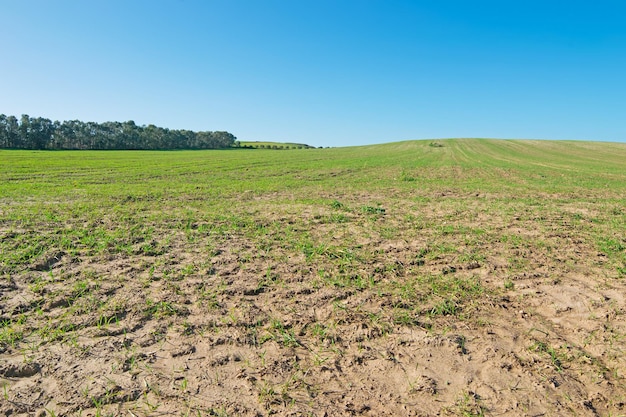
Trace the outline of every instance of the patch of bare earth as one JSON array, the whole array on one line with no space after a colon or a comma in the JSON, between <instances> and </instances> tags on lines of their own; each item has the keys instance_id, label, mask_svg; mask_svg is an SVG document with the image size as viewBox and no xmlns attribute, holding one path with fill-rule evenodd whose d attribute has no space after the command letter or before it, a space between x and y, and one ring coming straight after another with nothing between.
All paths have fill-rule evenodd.
<instances>
[{"instance_id":1,"label":"patch of bare earth","mask_svg":"<svg viewBox=\"0 0 626 417\"><path fill-rule=\"evenodd\" d=\"M408 204L376 211L376 202L352 202L350 210L337 207L267 211L257 222L222 232L166 230L169 246L158 254L106 254L84 256L52 250L38 262L4 278L0 285L2 323L23 334L19 340L1 344L0 377L4 386L0 413L9 416L44 415L123 416L192 415L242 416L295 415L430 416L462 415L525 416L602 416L626 414L625 370L625 285L605 265L603 256L573 225L555 218L538 221L529 214L493 215L472 196L461 196L467 210L448 231L443 223L456 209L442 206L424 214ZM486 229L486 234L471 235L462 225Z\"/></svg>"}]
</instances>

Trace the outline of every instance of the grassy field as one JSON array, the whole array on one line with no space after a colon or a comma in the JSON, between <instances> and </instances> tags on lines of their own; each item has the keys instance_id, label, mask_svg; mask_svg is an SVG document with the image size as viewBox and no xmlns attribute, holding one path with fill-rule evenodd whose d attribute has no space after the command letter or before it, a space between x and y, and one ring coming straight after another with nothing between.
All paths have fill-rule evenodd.
<instances>
[{"instance_id":1,"label":"grassy field","mask_svg":"<svg viewBox=\"0 0 626 417\"><path fill-rule=\"evenodd\" d=\"M345 148L271 151L239 150L161 152L137 151L62 152L0 151L0 355L1 413L8 415L144 416L170 414L188 416L326 415L609 416L626 415L626 297L626 144L577 142L452 139Z\"/></svg>"}]
</instances>

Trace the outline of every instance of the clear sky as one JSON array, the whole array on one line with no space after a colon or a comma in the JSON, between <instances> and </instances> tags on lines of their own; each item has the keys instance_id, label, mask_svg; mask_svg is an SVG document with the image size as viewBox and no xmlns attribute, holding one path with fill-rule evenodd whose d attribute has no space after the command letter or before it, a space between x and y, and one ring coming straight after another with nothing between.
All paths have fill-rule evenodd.
<instances>
[{"instance_id":1,"label":"clear sky","mask_svg":"<svg viewBox=\"0 0 626 417\"><path fill-rule=\"evenodd\" d=\"M202 130L227 130L242 140L294 141L319 146L345 146L428 138L475 137L626 141L626 1L590 0L405 0L144 0L0 0L0 114L42 116L53 120L126 121L179 129Z\"/></svg>"}]
</instances>

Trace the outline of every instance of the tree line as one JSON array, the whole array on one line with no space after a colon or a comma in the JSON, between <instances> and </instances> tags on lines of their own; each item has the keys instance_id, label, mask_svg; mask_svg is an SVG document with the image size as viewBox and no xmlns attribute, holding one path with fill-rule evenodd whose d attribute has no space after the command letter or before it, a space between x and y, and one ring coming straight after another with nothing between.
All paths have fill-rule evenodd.
<instances>
[{"instance_id":1,"label":"tree line","mask_svg":"<svg viewBox=\"0 0 626 417\"><path fill-rule=\"evenodd\" d=\"M203 131L177 130L158 127L151 124L139 126L132 121L99 123L74 120L61 122L39 117L31 117L23 114L20 118L0 114L0 148L9 149L53 150L154 150L177 149L212 149L227 148L233 146L236 140L235 136L228 132L220 131Z\"/></svg>"}]
</instances>

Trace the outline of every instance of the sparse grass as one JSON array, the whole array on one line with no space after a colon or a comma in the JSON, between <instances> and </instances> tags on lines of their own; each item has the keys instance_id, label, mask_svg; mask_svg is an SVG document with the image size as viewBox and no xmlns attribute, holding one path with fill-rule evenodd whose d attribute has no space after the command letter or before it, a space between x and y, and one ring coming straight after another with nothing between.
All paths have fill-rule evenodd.
<instances>
[{"instance_id":1,"label":"sparse grass","mask_svg":"<svg viewBox=\"0 0 626 417\"><path fill-rule=\"evenodd\" d=\"M461 416L466 417L481 417L485 416L485 409L482 403L481 399L479 395L475 393L468 391L463 393L457 401L456 405L457 411Z\"/></svg>"},{"instance_id":2,"label":"sparse grass","mask_svg":"<svg viewBox=\"0 0 626 417\"><path fill-rule=\"evenodd\" d=\"M548 355L551 363L557 371L561 372L563 369L563 365L562 361L563 359L563 355L560 350L551 346L544 342L536 341L530 348L532 351L542 353Z\"/></svg>"}]
</instances>

